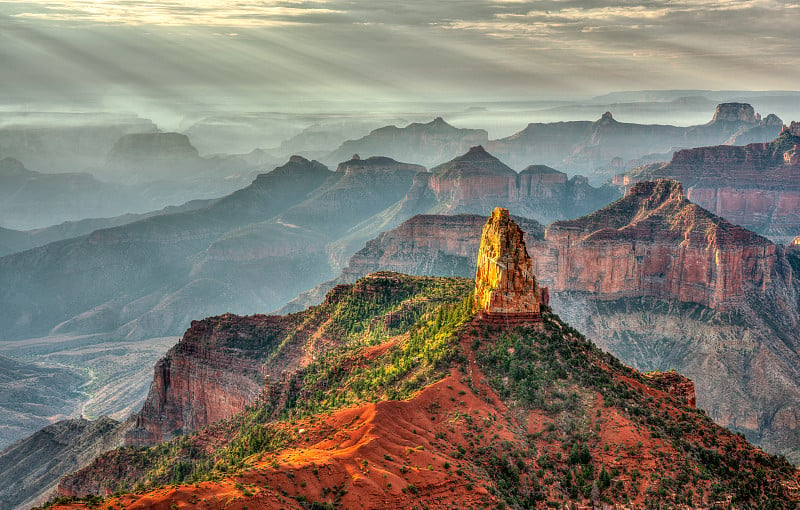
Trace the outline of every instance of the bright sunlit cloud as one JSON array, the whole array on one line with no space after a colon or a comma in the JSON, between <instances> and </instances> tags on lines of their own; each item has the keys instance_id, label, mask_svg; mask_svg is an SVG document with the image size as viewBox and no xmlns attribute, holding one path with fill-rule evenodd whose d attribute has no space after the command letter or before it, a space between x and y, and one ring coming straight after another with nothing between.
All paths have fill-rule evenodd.
<instances>
[{"instance_id":1,"label":"bright sunlit cloud","mask_svg":"<svg viewBox=\"0 0 800 510\"><path fill-rule=\"evenodd\" d=\"M247 86L276 99L283 94L301 97L368 97L387 98L453 96L485 97L587 91L648 88L793 89L800 80L800 39L797 35L798 1L768 0L463 0L439 2L427 0L187 0L119 1L19 0L0 2L0 65L16 70L0 80L0 93L26 94L49 87L58 94L89 89L148 91L161 98L167 90L181 97L183 87L205 87L224 94Z\"/></svg>"},{"instance_id":2,"label":"bright sunlit cloud","mask_svg":"<svg viewBox=\"0 0 800 510\"><path fill-rule=\"evenodd\" d=\"M326 7L324 0L308 1L277 1L243 2L228 0L180 0L145 2L131 1L41 1L24 0L10 3L18 6L17 12L11 15L18 18L57 21L74 21L139 25L183 26L188 25L219 26L262 26L298 22L303 17L337 14L342 11Z\"/></svg>"}]
</instances>

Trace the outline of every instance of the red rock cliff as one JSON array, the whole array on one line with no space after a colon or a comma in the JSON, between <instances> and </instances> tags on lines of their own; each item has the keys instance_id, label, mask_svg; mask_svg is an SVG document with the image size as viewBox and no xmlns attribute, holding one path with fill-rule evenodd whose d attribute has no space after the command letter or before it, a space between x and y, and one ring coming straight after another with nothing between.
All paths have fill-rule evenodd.
<instances>
[{"instance_id":1,"label":"red rock cliff","mask_svg":"<svg viewBox=\"0 0 800 510\"><path fill-rule=\"evenodd\" d=\"M126 444L155 444L176 434L197 430L216 421L229 418L241 411L261 394L265 384L265 375L261 368L263 360L252 352L257 338L266 341L283 327L284 318L269 316L241 317L228 314L193 322L180 342L175 346L156 364L153 381L147 398L140 412L134 415L135 428L126 435Z\"/></svg>"},{"instance_id":2,"label":"red rock cliff","mask_svg":"<svg viewBox=\"0 0 800 510\"><path fill-rule=\"evenodd\" d=\"M542 302L542 292L532 271L532 261L527 252L522 230L510 217L507 209L496 208L483 227L477 263L475 290L475 304L478 309L491 313L539 313Z\"/></svg>"},{"instance_id":3,"label":"red rock cliff","mask_svg":"<svg viewBox=\"0 0 800 510\"><path fill-rule=\"evenodd\" d=\"M686 199L681 185L674 180L644 181L633 186L626 197L591 215L574 220L554 223L545 231L545 242L531 247L535 272L554 279L550 284L555 291L582 291L594 293L599 297L613 299L622 297L651 296L703 304L712 308L730 308L742 300L747 292L765 293L770 284L777 258L777 247L766 239L709 213Z\"/></svg>"},{"instance_id":4,"label":"red rock cliff","mask_svg":"<svg viewBox=\"0 0 800 510\"><path fill-rule=\"evenodd\" d=\"M657 167L648 167L634 171L631 176L632 181L656 178L672 178L680 181L686 190L688 199L700 206L735 223L762 233L780 236L793 235L800 230L800 166L800 123L791 123L774 141L767 143L756 143L743 146L724 146L704 147L677 151L670 162Z\"/></svg>"}]
</instances>

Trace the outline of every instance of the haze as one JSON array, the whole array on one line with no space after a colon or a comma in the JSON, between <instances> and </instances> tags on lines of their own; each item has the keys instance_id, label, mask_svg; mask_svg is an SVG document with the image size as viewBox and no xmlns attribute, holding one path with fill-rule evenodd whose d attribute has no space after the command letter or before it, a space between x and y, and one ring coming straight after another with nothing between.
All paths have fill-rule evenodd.
<instances>
[{"instance_id":1,"label":"haze","mask_svg":"<svg viewBox=\"0 0 800 510\"><path fill-rule=\"evenodd\" d=\"M14 1L0 3L0 94L9 102L97 103L107 108L153 112L166 119L171 112L200 108L288 108L294 111L319 110L318 101L342 109L362 109L365 103L378 110L393 102L521 100L587 97L617 90L658 89L714 89L765 90L792 89L800 77L800 40L795 36L800 3L767 0L598 2L501 0L444 2L367 0L271 1L252 2L175 0L150 2Z\"/></svg>"}]
</instances>

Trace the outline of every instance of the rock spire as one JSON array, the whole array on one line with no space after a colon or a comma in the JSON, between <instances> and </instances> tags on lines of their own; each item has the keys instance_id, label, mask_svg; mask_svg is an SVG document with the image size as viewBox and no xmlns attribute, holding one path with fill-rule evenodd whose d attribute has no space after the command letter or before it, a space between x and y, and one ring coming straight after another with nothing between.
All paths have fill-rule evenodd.
<instances>
[{"instance_id":1,"label":"rock spire","mask_svg":"<svg viewBox=\"0 0 800 510\"><path fill-rule=\"evenodd\" d=\"M540 306L546 293L546 289L540 289L532 270L532 261L527 252L522 229L510 218L508 209L496 208L483 227L477 265L475 295L475 304L479 310L492 314L500 313L513 314L540 314Z\"/></svg>"}]
</instances>

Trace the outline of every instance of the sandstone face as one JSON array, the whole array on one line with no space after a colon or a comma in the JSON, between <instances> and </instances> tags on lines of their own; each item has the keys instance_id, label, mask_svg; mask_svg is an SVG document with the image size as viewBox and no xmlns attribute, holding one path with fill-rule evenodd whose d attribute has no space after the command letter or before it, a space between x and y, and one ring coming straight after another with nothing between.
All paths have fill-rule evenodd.
<instances>
[{"instance_id":1,"label":"sandstone face","mask_svg":"<svg viewBox=\"0 0 800 510\"><path fill-rule=\"evenodd\" d=\"M147 398L140 412L134 415L134 428L126 434L126 444L151 445L167 439L176 434L191 432L217 421L230 418L253 402L264 389L267 378L261 367L263 360L251 350L252 334L257 330L267 339L282 327L281 318L264 316L240 317L230 314L193 322L181 341L156 364L153 381Z\"/></svg>"},{"instance_id":2,"label":"sandstone face","mask_svg":"<svg viewBox=\"0 0 800 510\"><path fill-rule=\"evenodd\" d=\"M542 295L532 270L532 261L527 252L522 230L510 217L507 209L496 208L483 227L477 265L475 292L475 304L478 309L491 313L539 313Z\"/></svg>"},{"instance_id":3,"label":"sandstone face","mask_svg":"<svg viewBox=\"0 0 800 510\"><path fill-rule=\"evenodd\" d=\"M766 235L770 235L782 240L800 230L800 181L797 177L800 172L800 137L795 131L800 132L800 124L786 127L774 141L767 143L755 143L743 146L723 146L703 147L677 151L669 163L644 167L629 174L631 182L655 178L669 178L679 180L686 191L689 199L700 206L731 221Z\"/></svg>"},{"instance_id":4,"label":"sandstone face","mask_svg":"<svg viewBox=\"0 0 800 510\"><path fill-rule=\"evenodd\" d=\"M382 233L367 243L364 247L352 256L340 276L301 294L278 312L282 314L298 312L321 302L326 293L338 284L349 284L370 273L378 271L394 271L405 274L423 276L428 275L474 277L483 226L486 222L485 216L470 214L461 214L452 216L436 215L416 215L394 229ZM544 227L537 221L521 217L511 216L526 234L528 241L541 241L544 237Z\"/></svg>"},{"instance_id":5,"label":"sandstone face","mask_svg":"<svg viewBox=\"0 0 800 510\"><path fill-rule=\"evenodd\" d=\"M591 215L574 220L553 223L546 231L544 245L533 247L536 274L553 276L552 290L589 292L606 299L639 296L651 296L701 304L715 309L734 308L751 292L763 296L769 291L779 254L779 248L764 238L712 215L686 199L680 184L676 181L661 180L636 184L626 197Z\"/></svg>"}]
</instances>

